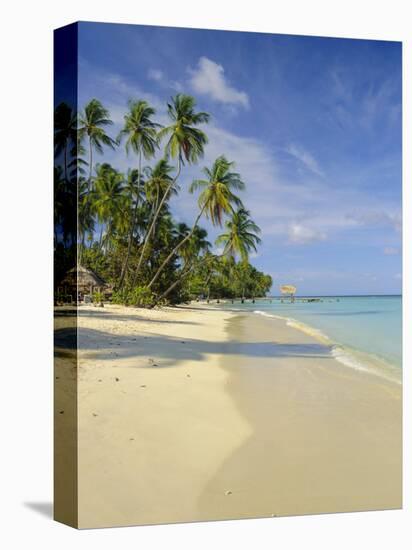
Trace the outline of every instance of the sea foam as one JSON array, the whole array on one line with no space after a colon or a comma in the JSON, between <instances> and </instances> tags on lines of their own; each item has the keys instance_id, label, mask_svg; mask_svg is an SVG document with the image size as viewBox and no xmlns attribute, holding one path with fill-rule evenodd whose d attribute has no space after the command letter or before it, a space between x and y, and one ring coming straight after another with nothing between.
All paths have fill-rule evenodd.
<instances>
[{"instance_id":1,"label":"sea foam","mask_svg":"<svg viewBox=\"0 0 412 550\"><path fill-rule=\"evenodd\" d=\"M256 310L252 313L266 317L284 321L287 325L315 338L317 340L330 348L330 355L341 364L347 367L372 374L398 384L403 383L399 379L399 372L382 359L370 354L363 353L341 345L335 342L320 330L307 324L290 317L271 314L260 310Z\"/></svg>"}]
</instances>

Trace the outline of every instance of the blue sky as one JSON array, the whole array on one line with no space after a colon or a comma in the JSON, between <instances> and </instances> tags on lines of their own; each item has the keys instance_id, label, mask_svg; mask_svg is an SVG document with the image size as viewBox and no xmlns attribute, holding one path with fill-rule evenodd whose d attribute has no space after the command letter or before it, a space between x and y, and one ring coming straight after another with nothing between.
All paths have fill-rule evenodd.
<instances>
[{"instance_id":1,"label":"blue sky","mask_svg":"<svg viewBox=\"0 0 412 550\"><path fill-rule=\"evenodd\" d=\"M114 123L112 134L116 138L129 99L147 99L157 110L158 122L167 123L165 102L178 91L196 96L199 109L212 113L211 122L204 128L209 138L204 157L197 166L186 168L180 180L181 192L171 205L176 218L189 224L195 218L195 198L187 192L188 186L204 165L209 166L219 154L224 154L235 163L248 188L241 197L262 230L262 244L252 262L273 277L275 294L280 284L296 284L299 294L370 294L401 293L401 273L401 44L393 42L322 38L109 24L81 23L79 31L79 107L95 96L109 109ZM138 160L120 150L114 152L106 151L102 159L121 170L136 166ZM205 220L204 224L212 239L219 233Z\"/></svg>"}]
</instances>

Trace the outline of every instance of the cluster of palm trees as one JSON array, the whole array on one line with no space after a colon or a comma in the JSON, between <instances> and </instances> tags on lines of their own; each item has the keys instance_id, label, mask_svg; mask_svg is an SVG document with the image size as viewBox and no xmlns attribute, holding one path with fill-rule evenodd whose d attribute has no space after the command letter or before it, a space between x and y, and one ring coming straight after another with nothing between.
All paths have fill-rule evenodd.
<instances>
[{"instance_id":1,"label":"cluster of palm trees","mask_svg":"<svg viewBox=\"0 0 412 550\"><path fill-rule=\"evenodd\" d=\"M80 263L92 268L111 281L115 289L114 300L126 303L138 303L142 296L152 305L167 300L175 302L197 295L259 295L265 294L271 286L271 278L259 272L249 264L249 254L258 248L260 230L250 217L237 193L246 187L231 161L223 155L217 157L212 166L202 168L202 178L194 180L187 191L198 194L198 210L191 226L174 221L171 209L171 198L180 193L179 180L186 165L196 164L203 156L208 139L203 129L211 117L208 113L197 111L194 97L184 94L176 94L167 105L169 124L165 127L154 121L156 110L145 100L130 101L120 134L115 138L108 133L113 123L107 110L98 99L92 99L77 116L67 104L60 104L55 111L55 154L61 165L55 170L55 212L56 240L73 239L73 224L65 223L68 208L77 203L78 215L76 236ZM124 174L107 163L95 163L94 152L103 156L105 149L124 147L128 156L133 156L134 167ZM212 253L206 230L198 224L205 219L214 226L226 228L215 242L223 251L217 255Z\"/></svg>"}]
</instances>

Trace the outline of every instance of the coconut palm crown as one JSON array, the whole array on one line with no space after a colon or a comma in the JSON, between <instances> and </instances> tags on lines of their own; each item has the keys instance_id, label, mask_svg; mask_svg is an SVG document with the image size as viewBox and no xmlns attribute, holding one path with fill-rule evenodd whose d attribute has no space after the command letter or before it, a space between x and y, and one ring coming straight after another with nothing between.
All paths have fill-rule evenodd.
<instances>
[{"instance_id":1,"label":"coconut palm crown","mask_svg":"<svg viewBox=\"0 0 412 550\"><path fill-rule=\"evenodd\" d=\"M219 236L216 240L217 245L224 245L223 254L235 258L238 254L242 261L246 262L251 251L257 252L257 245L262 241L259 237L260 229L250 218L250 212L241 208L232 214L232 218L226 222L227 232Z\"/></svg>"},{"instance_id":2,"label":"coconut palm crown","mask_svg":"<svg viewBox=\"0 0 412 550\"><path fill-rule=\"evenodd\" d=\"M244 190L245 186L239 174L230 170L234 166L234 162L230 162L222 155L216 159L211 169L204 167L203 172L208 179L202 179L194 180L190 188L191 193L199 189L202 190L198 200L199 208L201 211L205 211L207 217L211 220L212 224L222 226L223 213L230 214L233 210L233 205L242 208L242 201L232 191Z\"/></svg>"},{"instance_id":3,"label":"coconut palm crown","mask_svg":"<svg viewBox=\"0 0 412 550\"><path fill-rule=\"evenodd\" d=\"M167 109L168 115L171 121L170 125L159 131L159 138L168 138L166 145L166 152L173 158L178 158L183 165L185 160L190 163L196 162L199 158L203 156L204 148L208 141L206 134L201 129L197 128L200 124L209 122L210 116L207 112L195 112L196 102L192 96L185 94L178 94L171 98L171 102L167 104Z\"/></svg>"}]
</instances>

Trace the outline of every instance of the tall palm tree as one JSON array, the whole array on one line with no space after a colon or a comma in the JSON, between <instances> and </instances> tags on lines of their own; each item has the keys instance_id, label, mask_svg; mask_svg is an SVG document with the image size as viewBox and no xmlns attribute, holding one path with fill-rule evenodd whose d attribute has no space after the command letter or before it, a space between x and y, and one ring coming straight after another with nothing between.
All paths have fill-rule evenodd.
<instances>
[{"instance_id":1,"label":"tall palm tree","mask_svg":"<svg viewBox=\"0 0 412 550\"><path fill-rule=\"evenodd\" d=\"M56 108L54 114L54 153L57 158L62 152L63 154L64 179L68 180L68 153L76 142L77 136L77 121L76 114L68 104L62 101Z\"/></svg>"},{"instance_id":2,"label":"tall palm tree","mask_svg":"<svg viewBox=\"0 0 412 550\"><path fill-rule=\"evenodd\" d=\"M91 190L93 167L93 150L95 149L98 153L102 154L104 145L114 149L116 144L115 140L107 135L105 128L113 124L108 110L104 108L100 101L96 99L92 99L85 107L79 118L78 136L80 144L83 140L87 140L89 152L89 187Z\"/></svg>"},{"instance_id":3,"label":"tall palm tree","mask_svg":"<svg viewBox=\"0 0 412 550\"><path fill-rule=\"evenodd\" d=\"M239 276L242 284L242 303L244 300L246 285L249 279L248 260L250 251L257 251L257 246L261 241L259 237L260 229L250 218L250 212L242 208L233 214L231 219L226 222L227 232L219 236L216 240L217 245L224 245L223 254L227 257L231 258L235 261L237 255L239 255L241 260L240 264L237 264L235 271Z\"/></svg>"},{"instance_id":4,"label":"tall palm tree","mask_svg":"<svg viewBox=\"0 0 412 550\"><path fill-rule=\"evenodd\" d=\"M178 251L192 236L198 224L200 219L204 213L211 220L212 224L221 226L224 213L228 214L233 212L233 205L240 207L242 206L241 200L232 192L235 190L243 190L245 186L239 174L230 170L235 164L227 160L224 156L220 156L215 161L211 169L204 167L203 172L207 178L193 181L189 192L193 192L199 189L202 190L198 200L199 208L199 212L190 232L177 244L164 261L150 282L148 288L152 287L164 268L171 259Z\"/></svg>"},{"instance_id":5,"label":"tall palm tree","mask_svg":"<svg viewBox=\"0 0 412 550\"><path fill-rule=\"evenodd\" d=\"M147 167L145 171L146 178L145 190L145 194L148 201L152 206L152 217L155 215L160 201L173 181L173 177L170 175L174 168L168 164L167 158L160 159L153 168ZM177 194L179 187L176 185L169 190L169 196ZM151 234L148 238L155 232L155 226L153 226Z\"/></svg>"},{"instance_id":6,"label":"tall palm tree","mask_svg":"<svg viewBox=\"0 0 412 550\"><path fill-rule=\"evenodd\" d=\"M94 207L91 193L89 192L88 183L83 177L80 177L78 183L78 196L77 200L78 206L78 234L81 244L79 248L79 262L81 265L85 243L86 233L92 234L95 226L95 220L93 214Z\"/></svg>"},{"instance_id":7,"label":"tall palm tree","mask_svg":"<svg viewBox=\"0 0 412 550\"><path fill-rule=\"evenodd\" d=\"M156 112L154 108L150 106L148 102L144 100L129 101L129 111L124 117L124 125L118 136L119 144L124 138L126 141L125 146L127 155L131 149L138 157L138 171L137 186L140 192L141 177L142 171L142 158L149 159L154 156L158 146L157 129L162 126L152 121L152 118ZM127 250L118 286L121 288L123 284L127 270L133 239L135 228L138 204L138 201L135 201L130 230Z\"/></svg>"},{"instance_id":8,"label":"tall palm tree","mask_svg":"<svg viewBox=\"0 0 412 550\"><path fill-rule=\"evenodd\" d=\"M204 287L206 291L206 298L208 302L210 298L211 290L212 283L220 283L220 286L225 286L225 284L229 279L231 282L231 260L224 256L219 256L211 255L213 256L209 262L207 262L204 277Z\"/></svg>"},{"instance_id":9,"label":"tall palm tree","mask_svg":"<svg viewBox=\"0 0 412 550\"><path fill-rule=\"evenodd\" d=\"M126 206L126 198L124 194L124 176L116 171L108 164L103 164L96 167L96 177L92 193L93 209L97 216L98 221L101 225L99 244L101 249L103 246L103 231L105 225L106 227L106 242L110 239L112 229L116 223L119 216L123 216Z\"/></svg>"},{"instance_id":10,"label":"tall palm tree","mask_svg":"<svg viewBox=\"0 0 412 550\"><path fill-rule=\"evenodd\" d=\"M56 246L60 236L65 243L64 232L65 207L66 203L66 191L67 183L63 173L62 167L57 164L54 168L54 202L53 200L54 208L54 228L55 244Z\"/></svg>"},{"instance_id":11,"label":"tall palm tree","mask_svg":"<svg viewBox=\"0 0 412 550\"><path fill-rule=\"evenodd\" d=\"M126 195L130 198L134 207L136 200L139 204L143 199L144 195L144 190L142 186L138 184L141 183L140 176L141 178L139 171L136 169L129 169L127 173L127 177L125 183L124 191Z\"/></svg>"},{"instance_id":12,"label":"tall palm tree","mask_svg":"<svg viewBox=\"0 0 412 550\"><path fill-rule=\"evenodd\" d=\"M169 192L175 184L180 175L182 165L185 161L189 163L194 163L204 155L204 147L208 141L206 134L197 127L201 124L208 122L211 116L205 112L195 112L196 104L195 100L192 96L184 94L178 94L173 97L168 105L168 114L171 124L159 131L159 139L167 138L166 149L166 154L173 159L177 159L177 168L175 176L166 189L164 195L160 201L154 216L144 239L141 253L136 271L138 273L145 254L146 247L154 226L161 211L163 204L169 197Z\"/></svg>"},{"instance_id":13,"label":"tall palm tree","mask_svg":"<svg viewBox=\"0 0 412 550\"><path fill-rule=\"evenodd\" d=\"M143 188L144 182L141 178L139 171L136 169L128 169L127 175L124 186L123 191L129 207L127 213L122 221L122 229L121 233L129 239L131 227L134 220L135 230L138 224L137 222L139 205L143 204L144 196L144 190ZM124 260L121 265L124 266Z\"/></svg>"},{"instance_id":14,"label":"tall palm tree","mask_svg":"<svg viewBox=\"0 0 412 550\"><path fill-rule=\"evenodd\" d=\"M207 231L202 228L196 227L194 231L190 231L191 234L189 240L186 241L185 245L181 247L180 251L184 264L179 275L176 279L153 303L153 307L168 296L173 289L178 285L197 267L202 263L209 262L211 258L209 251L211 245L207 240ZM190 229L184 224L179 224L178 229L179 233L186 233ZM199 255L202 251L204 254L200 261L199 265Z\"/></svg>"},{"instance_id":15,"label":"tall palm tree","mask_svg":"<svg viewBox=\"0 0 412 550\"><path fill-rule=\"evenodd\" d=\"M257 250L257 245L262 241L259 237L260 229L250 218L250 212L241 207L240 209L233 213L231 219L226 222L227 232L219 236L216 240L217 245L224 245L223 254L235 258L238 254L243 262L248 262L249 252Z\"/></svg>"}]
</instances>

